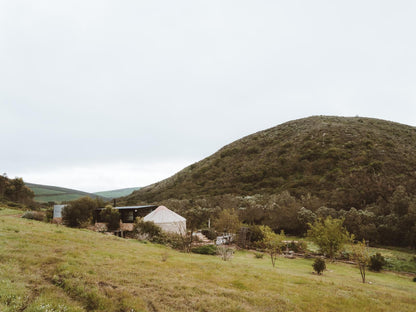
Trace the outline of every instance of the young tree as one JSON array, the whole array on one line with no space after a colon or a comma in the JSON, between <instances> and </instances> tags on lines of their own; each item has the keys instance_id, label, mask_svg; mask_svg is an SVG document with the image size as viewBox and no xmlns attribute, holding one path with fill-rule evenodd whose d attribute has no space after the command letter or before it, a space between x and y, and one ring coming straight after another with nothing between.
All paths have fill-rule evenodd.
<instances>
[{"instance_id":1,"label":"young tree","mask_svg":"<svg viewBox=\"0 0 416 312\"><path fill-rule=\"evenodd\" d=\"M93 211L97 208L96 201L88 197L83 197L73 201L68 204L62 211L62 217L63 223L71 227L77 227L86 222L92 220Z\"/></svg>"},{"instance_id":2,"label":"young tree","mask_svg":"<svg viewBox=\"0 0 416 312\"><path fill-rule=\"evenodd\" d=\"M324 270L326 269L326 265L325 260L321 258L316 258L314 262L312 266L313 266L314 271L317 272L318 275L321 275Z\"/></svg>"},{"instance_id":3,"label":"young tree","mask_svg":"<svg viewBox=\"0 0 416 312\"><path fill-rule=\"evenodd\" d=\"M335 255L340 251L345 243L351 240L353 236L350 235L342 225L343 221L342 219L333 219L329 215L325 220L319 219L312 224L309 224L310 228L307 233L308 237L315 243L317 244L321 252L328 256L332 259L334 259Z\"/></svg>"},{"instance_id":4,"label":"young tree","mask_svg":"<svg viewBox=\"0 0 416 312\"><path fill-rule=\"evenodd\" d=\"M259 245L266 250L266 251L270 256L273 267L275 267L276 259L277 259L277 255L281 253L284 246L283 245L283 241L285 240L285 236L283 231L279 234L274 233L269 226L261 226L261 230L263 234L263 239L260 243Z\"/></svg>"},{"instance_id":5,"label":"young tree","mask_svg":"<svg viewBox=\"0 0 416 312\"><path fill-rule=\"evenodd\" d=\"M361 241L363 242L359 242L356 244L352 245L352 258L357 264L359 268L362 279L362 282L365 283L366 271L366 267L368 264L370 260L370 258L367 246L365 240Z\"/></svg>"}]
</instances>

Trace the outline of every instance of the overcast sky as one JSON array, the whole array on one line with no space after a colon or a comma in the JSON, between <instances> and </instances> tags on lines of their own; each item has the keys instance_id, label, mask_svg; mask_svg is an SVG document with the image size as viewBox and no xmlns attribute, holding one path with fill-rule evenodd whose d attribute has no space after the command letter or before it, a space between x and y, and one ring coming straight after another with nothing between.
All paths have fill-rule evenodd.
<instances>
[{"instance_id":1,"label":"overcast sky","mask_svg":"<svg viewBox=\"0 0 416 312\"><path fill-rule=\"evenodd\" d=\"M28 182L61 186L87 191L96 191L135 186L144 186L168 177L188 165L213 153L223 146L246 135L295 119L315 115L363 116L381 118L416 126L416 1L329 1L241 1L177 1L110 1L102 0L40 1L0 0L0 171L11 177L21 177Z\"/></svg>"}]
</instances>

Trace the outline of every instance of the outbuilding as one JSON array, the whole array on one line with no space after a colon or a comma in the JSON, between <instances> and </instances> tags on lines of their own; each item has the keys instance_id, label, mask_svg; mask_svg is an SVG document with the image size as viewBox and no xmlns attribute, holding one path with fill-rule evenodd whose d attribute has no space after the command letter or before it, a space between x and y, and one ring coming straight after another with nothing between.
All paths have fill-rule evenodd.
<instances>
[{"instance_id":1,"label":"outbuilding","mask_svg":"<svg viewBox=\"0 0 416 312\"><path fill-rule=\"evenodd\" d=\"M181 234L186 234L186 219L183 217L164 206L160 206L144 217L142 221L151 221L160 227L163 231Z\"/></svg>"}]
</instances>

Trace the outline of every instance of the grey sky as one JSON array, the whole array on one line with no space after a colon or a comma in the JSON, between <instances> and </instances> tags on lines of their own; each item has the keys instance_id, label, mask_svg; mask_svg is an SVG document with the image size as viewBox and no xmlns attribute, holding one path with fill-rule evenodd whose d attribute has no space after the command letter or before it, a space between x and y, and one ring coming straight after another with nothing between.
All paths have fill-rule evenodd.
<instances>
[{"instance_id":1,"label":"grey sky","mask_svg":"<svg viewBox=\"0 0 416 312\"><path fill-rule=\"evenodd\" d=\"M213 153L221 147L243 136L293 119L315 115L367 116L391 120L416 126L416 1L406 1L104 1L34 1L0 0L0 171L8 173L10 177L19 176L30 182L64 186L89 191L146 185L167 177L186 166Z\"/></svg>"}]
</instances>

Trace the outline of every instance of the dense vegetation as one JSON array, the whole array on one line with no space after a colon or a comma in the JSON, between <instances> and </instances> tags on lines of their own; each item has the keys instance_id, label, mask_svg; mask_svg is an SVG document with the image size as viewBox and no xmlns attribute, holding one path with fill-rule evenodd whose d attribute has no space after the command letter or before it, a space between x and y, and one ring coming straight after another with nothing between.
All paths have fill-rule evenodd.
<instances>
[{"instance_id":1,"label":"dense vegetation","mask_svg":"<svg viewBox=\"0 0 416 312\"><path fill-rule=\"evenodd\" d=\"M128 204L161 202L184 214L188 209L205 208L209 217L215 217L219 209L239 208L241 220L248 223L265 224L276 230L284 229L287 233L302 234L306 232L308 222L312 222L318 217L344 218L344 226L359 239L366 239L373 243L409 246L416 246L416 138L416 128L383 120L357 117L351 118L318 116L293 121L243 138L228 145L209 157L186 168L168 179L141 189L123 199Z\"/></svg>"},{"instance_id":2,"label":"dense vegetation","mask_svg":"<svg viewBox=\"0 0 416 312\"><path fill-rule=\"evenodd\" d=\"M32 190L29 189L21 178L9 179L6 174L0 176L0 202L8 201L28 205L32 205L33 203L34 194Z\"/></svg>"},{"instance_id":3,"label":"dense vegetation","mask_svg":"<svg viewBox=\"0 0 416 312\"><path fill-rule=\"evenodd\" d=\"M416 304L416 283L412 282L412 276L388 272L378 273L368 272L366 279L372 284L362 284L358 269L351 265L340 263L328 263L324 275L311 274L313 259L288 259L279 256L273 269L268 257L255 257L252 252L237 251L230 262L222 261L219 257L178 252L160 245L146 244L84 230L74 229L16 217L20 212L0 207L0 311L8 312L15 311L131 311L347 311L391 311L393 306L396 311L413 311ZM408 257L410 262L414 254L395 251L398 257L388 256L393 259ZM389 251L376 249L384 255Z\"/></svg>"},{"instance_id":4,"label":"dense vegetation","mask_svg":"<svg viewBox=\"0 0 416 312\"><path fill-rule=\"evenodd\" d=\"M32 183L26 183L27 187L28 187L34 192L35 196L35 201L45 203L49 202L53 202L57 203L79 199L80 198L86 196L93 198L101 197L106 200L108 199L98 194L94 194L76 190L54 186L36 184Z\"/></svg>"}]
</instances>

